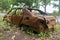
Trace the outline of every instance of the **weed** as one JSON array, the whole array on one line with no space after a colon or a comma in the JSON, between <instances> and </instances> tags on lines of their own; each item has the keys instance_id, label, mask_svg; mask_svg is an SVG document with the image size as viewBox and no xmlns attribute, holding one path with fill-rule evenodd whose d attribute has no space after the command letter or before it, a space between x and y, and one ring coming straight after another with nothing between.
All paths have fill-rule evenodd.
<instances>
[{"instance_id":1,"label":"weed","mask_svg":"<svg viewBox=\"0 0 60 40\"><path fill-rule=\"evenodd\" d=\"M0 40L2 40L2 35L4 34L0 33Z\"/></svg>"},{"instance_id":2,"label":"weed","mask_svg":"<svg viewBox=\"0 0 60 40\"><path fill-rule=\"evenodd\" d=\"M46 33L42 32L38 33L40 34L35 34L32 29L33 28L27 28L29 27L22 26L21 29L27 33L32 36L44 37L47 36L47 37L51 35L49 34L53 33L51 32Z\"/></svg>"},{"instance_id":3,"label":"weed","mask_svg":"<svg viewBox=\"0 0 60 40\"><path fill-rule=\"evenodd\" d=\"M54 30L57 31L59 28L57 24L54 26Z\"/></svg>"},{"instance_id":4,"label":"weed","mask_svg":"<svg viewBox=\"0 0 60 40\"><path fill-rule=\"evenodd\" d=\"M45 36L49 37L51 33L52 32L44 33L45 32L41 32L37 35L40 37L45 37Z\"/></svg>"},{"instance_id":5,"label":"weed","mask_svg":"<svg viewBox=\"0 0 60 40\"><path fill-rule=\"evenodd\" d=\"M60 37L58 37L57 40L60 40Z\"/></svg>"}]
</instances>

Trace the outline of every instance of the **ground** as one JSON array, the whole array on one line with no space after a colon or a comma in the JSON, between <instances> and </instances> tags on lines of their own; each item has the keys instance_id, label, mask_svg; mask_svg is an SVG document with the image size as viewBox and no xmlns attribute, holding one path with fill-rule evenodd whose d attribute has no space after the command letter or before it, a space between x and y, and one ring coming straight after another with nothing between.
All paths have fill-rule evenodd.
<instances>
[{"instance_id":1,"label":"ground","mask_svg":"<svg viewBox=\"0 0 60 40\"><path fill-rule=\"evenodd\" d=\"M55 31L48 37L43 37L41 38L37 36L32 36L21 30L13 28L9 29L11 30L6 29L8 30L4 29L5 30L1 29L0 30L0 34L1 38L0 39L3 40L60 40L60 29L56 31ZM2 33L2 37L1 35Z\"/></svg>"}]
</instances>

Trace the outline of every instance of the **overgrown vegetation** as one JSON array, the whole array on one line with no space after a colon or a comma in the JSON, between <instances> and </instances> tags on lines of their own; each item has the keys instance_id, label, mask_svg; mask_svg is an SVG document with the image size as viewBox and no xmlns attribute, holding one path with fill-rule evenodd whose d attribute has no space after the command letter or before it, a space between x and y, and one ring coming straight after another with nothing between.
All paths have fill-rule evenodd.
<instances>
[{"instance_id":1,"label":"overgrown vegetation","mask_svg":"<svg viewBox=\"0 0 60 40\"><path fill-rule=\"evenodd\" d=\"M58 37L57 40L60 40L60 37Z\"/></svg>"},{"instance_id":2,"label":"overgrown vegetation","mask_svg":"<svg viewBox=\"0 0 60 40\"><path fill-rule=\"evenodd\" d=\"M52 32L48 32L48 33L41 32L38 34L37 34L33 32L32 28L27 28L29 27L22 26L21 29L22 30L29 34L29 35L33 36L44 37L46 36L47 37L51 36L49 35L52 34Z\"/></svg>"},{"instance_id":3,"label":"overgrown vegetation","mask_svg":"<svg viewBox=\"0 0 60 40\"><path fill-rule=\"evenodd\" d=\"M0 40L2 40L2 35L3 35L0 31Z\"/></svg>"},{"instance_id":4,"label":"overgrown vegetation","mask_svg":"<svg viewBox=\"0 0 60 40\"><path fill-rule=\"evenodd\" d=\"M54 29L56 32L59 28L58 24L57 23L54 27Z\"/></svg>"},{"instance_id":5,"label":"overgrown vegetation","mask_svg":"<svg viewBox=\"0 0 60 40\"><path fill-rule=\"evenodd\" d=\"M3 21L3 16L0 15L0 28L6 29L10 29L10 26L7 25L6 21Z\"/></svg>"}]
</instances>

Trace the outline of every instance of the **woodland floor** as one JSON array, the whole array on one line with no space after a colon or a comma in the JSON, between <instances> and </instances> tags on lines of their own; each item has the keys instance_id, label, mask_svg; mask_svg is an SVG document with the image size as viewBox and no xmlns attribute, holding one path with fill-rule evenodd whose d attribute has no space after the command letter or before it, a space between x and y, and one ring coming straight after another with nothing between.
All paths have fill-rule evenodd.
<instances>
[{"instance_id":1,"label":"woodland floor","mask_svg":"<svg viewBox=\"0 0 60 40\"><path fill-rule=\"evenodd\" d=\"M8 30L9 29L0 28L0 35L0 40L60 40L60 25L59 27L60 24L58 24L58 30L54 31L51 35L47 37L48 36L44 37L32 36L28 34L24 31L20 30L17 28L11 28ZM0 27L1 27L2 24L0 24Z\"/></svg>"},{"instance_id":2,"label":"woodland floor","mask_svg":"<svg viewBox=\"0 0 60 40\"><path fill-rule=\"evenodd\" d=\"M4 29L0 28L0 40L60 40L60 26L58 30L53 32L49 37L43 37L41 38L37 36L32 36L28 34L24 31L20 30L16 28L11 28L10 30L6 29L2 30Z\"/></svg>"}]
</instances>

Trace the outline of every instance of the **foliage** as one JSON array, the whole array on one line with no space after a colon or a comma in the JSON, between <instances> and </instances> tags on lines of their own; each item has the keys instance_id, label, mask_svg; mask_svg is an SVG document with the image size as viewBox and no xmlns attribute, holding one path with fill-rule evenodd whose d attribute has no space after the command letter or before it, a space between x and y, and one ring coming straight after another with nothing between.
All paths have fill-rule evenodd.
<instances>
[{"instance_id":1,"label":"foliage","mask_svg":"<svg viewBox=\"0 0 60 40\"><path fill-rule=\"evenodd\" d=\"M34 34L32 28L29 27L29 28L23 25L21 28L21 30L25 31L27 34L34 36Z\"/></svg>"},{"instance_id":2,"label":"foliage","mask_svg":"<svg viewBox=\"0 0 60 40\"><path fill-rule=\"evenodd\" d=\"M53 13L54 15L58 14L58 11L54 10Z\"/></svg>"},{"instance_id":3,"label":"foliage","mask_svg":"<svg viewBox=\"0 0 60 40\"><path fill-rule=\"evenodd\" d=\"M58 37L57 40L60 40L60 37Z\"/></svg>"},{"instance_id":4,"label":"foliage","mask_svg":"<svg viewBox=\"0 0 60 40\"><path fill-rule=\"evenodd\" d=\"M41 32L38 34L34 33L32 29L32 28L29 27L29 28L25 26L22 26L21 29L22 30L29 34L29 35L33 36L44 37L49 37L52 32L48 32L48 33Z\"/></svg>"},{"instance_id":5,"label":"foliage","mask_svg":"<svg viewBox=\"0 0 60 40\"><path fill-rule=\"evenodd\" d=\"M4 1L0 0L0 10L8 10L10 8L11 4L14 6L16 5L17 7L18 5L21 6L22 5L26 7L33 8L39 8L40 6L44 7L45 12L46 12L46 8L48 4L49 6L51 3L51 1L59 1L59 3L60 3L60 0L28 0L30 1L26 0L2 0ZM52 6L53 4L56 9L58 7L60 10L60 4L59 4L53 3L52 2ZM60 12L60 11L59 10L59 12Z\"/></svg>"},{"instance_id":6,"label":"foliage","mask_svg":"<svg viewBox=\"0 0 60 40\"><path fill-rule=\"evenodd\" d=\"M24 3L24 6L28 6L29 8L33 7L33 3L35 3L34 7L36 7L41 0L28 0L30 1L26 0L12 0L15 1L11 4L16 5L18 5L19 2L20 4ZM37 4L37 5L36 6L36 4Z\"/></svg>"},{"instance_id":7,"label":"foliage","mask_svg":"<svg viewBox=\"0 0 60 40\"><path fill-rule=\"evenodd\" d=\"M51 0L42 0L42 4L45 5L46 5L50 4Z\"/></svg>"},{"instance_id":8,"label":"foliage","mask_svg":"<svg viewBox=\"0 0 60 40\"><path fill-rule=\"evenodd\" d=\"M3 21L3 16L0 15L0 21L1 19L0 24L0 28L3 28L5 31L5 29L9 30L10 28L10 26L7 26L7 25L6 21Z\"/></svg>"},{"instance_id":9,"label":"foliage","mask_svg":"<svg viewBox=\"0 0 60 40\"><path fill-rule=\"evenodd\" d=\"M43 7L44 7L44 11L46 12L46 8L48 4L49 6L51 3L50 4L51 0L42 0L40 5Z\"/></svg>"},{"instance_id":10,"label":"foliage","mask_svg":"<svg viewBox=\"0 0 60 40\"><path fill-rule=\"evenodd\" d=\"M24 3L24 6L28 6L30 9L33 5L33 3L37 4L36 6L34 5L36 7L37 6L40 1L41 0L28 0L30 1L26 0L2 0L4 1L0 0L0 6L1 8L0 9L8 10L6 9L10 8L11 3L13 5L18 5L22 4L23 5Z\"/></svg>"},{"instance_id":11,"label":"foliage","mask_svg":"<svg viewBox=\"0 0 60 40\"><path fill-rule=\"evenodd\" d=\"M10 6L10 5L12 2L12 0L2 0L4 1L0 0L0 7L5 10L7 10Z\"/></svg>"},{"instance_id":12,"label":"foliage","mask_svg":"<svg viewBox=\"0 0 60 40\"><path fill-rule=\"evenodd\" d=\"M55 1L59 1L59 4L53 3L52 3L54 8L58 8L59 10L59 14L60 12L60 0L53 0Z\"/></svg>"},{"instance_id":13,"label":"foliage","mask_svg":"<svg viewBox=\"0 0 60 40\"><path fill-rule=\"evenodd\" d=\"M54 30L57 31L59 28L57 24L54 26Z\"/></svg>"}]
</instances>

